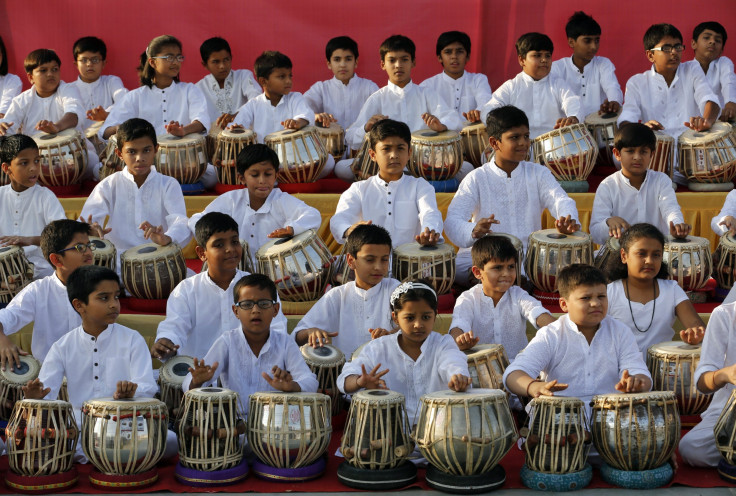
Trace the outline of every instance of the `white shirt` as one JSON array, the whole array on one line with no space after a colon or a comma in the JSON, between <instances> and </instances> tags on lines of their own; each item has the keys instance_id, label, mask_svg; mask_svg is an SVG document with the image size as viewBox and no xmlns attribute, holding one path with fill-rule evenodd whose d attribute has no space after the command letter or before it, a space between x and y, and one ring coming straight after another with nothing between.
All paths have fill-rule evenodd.
<instances>
[{"instance_id":1,"label":"white shirt","mask_svg":"<svg viewBox=\"0 0 736 496\"><path fill-rule=\"evenodd\" d=\"M195 84L206 98L209 112L210 120L213 124L223 113L233 114L249 100L254 98L261 94L262 90L251 71L246 69L231 70L225 81L222 89L213 74L208 74Z\"/></svg>"},{"instance_id":2,"label":"white shirt","mask_svg":"<svg viewBox=\"0 0 736 496\"><path fill-rule=\"evenodd\" d=\"M21 132L30 136L38 133L35 127L40 120L48 120L56 123L67 113L76 113L78 117L77 129L82 130L82 123L85 117L85 111L82 107L81 97L75 86L61 81L54 95L44 98L40 97L33 86L19 95L13 98L4 118L0 122L14 123L8 130L7 134L14 134Z\"/></svg>"},{"instance_id":3,"label":"white shirt","mask_svg":"<svg viewBox=\"0 0 736 496\"><path fill-rule=\"evenodd\" d=\"M378 85L371 80L362 78L355 75L345 84L335 77L329 80L314 83L304 95L315 114L325 112L333 115L339 125L347 129L355 122L363 105L369 97L379 89Z\"/></svg>"},{"instance_id":4,"label":"white shirt","mask_svg":"<svg viewBox=\"0 0 736 496\"><path fill-rule=\"evenodd\" d=\"M346 132L346 141L354 149L359 149L365 136L364 126L373 115L380 114L386 115L391 119L406 123L412 132L428 127L422 118L422 114L429 113L436 117L450 130L460 131L464 127L464 122L453 109L449 107L437 93L428 88L418 86L410 81L403 89L391 82L371 95L365 103L354 123Z\"/></svg>"},{"instance_id":5,"label":"white shirt","mask_svg":"<svg viewBox=\"0 0 736 496\"><path fill-rule=\"evenodd\" d=\"M731 102L736 104L736 75L734 72L734 64L728 57L722 56L711 62L705 75L707 81L719 99L718 103L722 111L725 104ZM697 60L691 60L682 64L696 66L702 70L702 67Z\"/></svg>"},{"instance_id":6,"label":"white shirt","mask_svg":"<svg viewBox=\"0 0 736 496\"><path fill-rule=\"evenodd\" d=\"M44 278L32 282L17 294L4 309L0 309L0 321L5 335L13 334L33 321L32 348L32 355L39 360L43 361L52 345L70 330L81 325L81 318L69 302L67 289L55 273Z\"/></svg>"},{"instance_id":7,"label":"white shirt","mask_svg":"<svg viewBox=\"0 0 736 496\"><path fill-rule=\"evenodd\" d=\"M437 206L435 189L424 179L403 174L399 180L387 182L376 175L362 181L354 182L340 197L335 212L330 221L330 229L335 240L342 245L345 241L344 232L356 222L370 220L374 224L384 227L390 234L394 247L414 241L415 236L427 228L441 234L443 229L442 215Z\"/></svg>"},{"instance_id":8,"label":"white shirt","mask_svg":"<svg viewBox=\"0 0 736 496\"><path fill-rule=\"evenodd\" d=\"M67 218L64 210L60 202L52 191L45 187L38 184L21 192L17 192L12 189L12 185L8 184L0 187L0 236L39 236L46 225L52 221ZM44 276L49 274L54 270L44 256L39 246L27 246L23 248L27 259L36 265L35 270L37 276L41 272Z\"/></svg>"},{"instance_id":9,"label":"white shirt","mask_svg":"<svg viewBox=\"0 0 736 496\"><path fill-rule=\"evenodd\" d=\"M281 123L289 119L305 119L309 125L314 125L315 120L314 113L301 93L292 91L280 99L277 105L274 107L263 92L239 108L238 113L232 124L237 124L255 131L259 143L264 143L265 136L285 128Z\"/></svg>"},{"instance_id":10,"label":"white shirt","mask_svg":"<svg viewBox=\"0 0 736 496\"><path fill-rule=\"evenodd\" d=\"M251 209L247 187L222 194L216 198L207 206L203 212L193 215L189 221L189 228L194 234L197 221L204 215L210 212L220 212L229 215L238 223L240 238L248 242L255 267L255 255L258 249L270 240L267 235L279 228L290 226L294 229L294 235L300 234L310 229L319 229L322 220L320 212L299 199L276 188L272 189L264 204L257 210Z\"/></svg>"},{"instance_id":11,"label":"white shirt","mask_svg":"<svg viewBox=\"0 0 736 496\"><path fill-rule=\"evenodd\" d=\"M484 104L490 100L492 96L492 92L486 75L479 73L471 73L466 71L457 80L443 72L424 80L419 86L423 88L428 88L440 96L444 101L446 105L452 108L457 112L460 119L465 120L463 114L471 110L479 110Z\"/></svg>"},{"instance_id":12,"label":"white shirt","mask_svg":"<svg viewBox=\"0 0 736 496\"><path fill-rule=\"evenodd\" d=\"M713 217L710 224L712 229L717 235L721 236L729 230L724 226L718 225L727 216L731 216L736 217L736 190L732 190L726 197L724 204L721 210L717 215Z\"/></svg>"},{"instance_id":13,"label":"white shirt","mask_svg":"<svg viewBox=\"0 0 736 496\"><path fill-rule=\"evenodd\" d=\"M615 74L615 65L606 57L596 56L585 66L582 73L573 62L573 57L571 56L553 62L550 75L564 80L581 99L581 104L583 117L600 110L600 106L606 99L610 102L617 102L622 105L623 99L623 94Z\"/></svg>"},{"instance_id":14,"label":"white shirt","mask_svg":"<svg viewBox=\"0 0 736 496\"><path fill-rule=\"evenodd\" d=\"M262 376L263 371L273 378L272 366L276 366L285 371L289 371L293 380L299 384L302 392L317 392L318 384L317 378L306 363L297 345L291 337L283 332L270 332L267 340L256 357L245 337L243 330L239 327L223 332L215 341L204 358L205 364L211 365L215 362L219 363L212 380L203 386L209 386L217 383L219 377L223 387L236 391L239 395L243 410L247 414L249 403L248 397L254 392L277 391ZM191 372L185 378L181 388L188 392L192 377Z\"/></svg>"},{"instance_id":15,"label":"white shirt","mask_svg":"<svg viewBox=\"0 0 736 496\"><path fill-rule=\"evenodd\" d=\"M19 77L16 75L9 73L3 76L0 76L0 114L7 112L13 98L19 95L22 90L22 83Z\"/></svg>"},{"instance_id":16,"label":"white shirt","mask_svg":"<svg viewBox=\"0 0 736 496\"><path fill-rule=\"evenodd\" d=\"M101 105L108 113L112 110L114 104L119 103L128 91L124 86L120 78L113 75L102 75L95 81L91 83L86 83L79 77L75 81L69 84L77 88L80 95L83 113L80 115L81 127L84 131L98 122L86 118L86 112Z\"/></svg>"},{"instance_id":17,"label":"white shirt","mask_svg":"<svg viewBox=\"0 0 736 496\"><path fill-rule=\"evenodd\" d=\"M538 300L529 295L526 291L517 286L511 286L495 306L492 298L485 295L481 284L477 284L459 296L454 307L450 329L459 328L464 332L473 331L474 336L480 339L481 344L502 344L511 362L516 356L528 343L526 332L526 321L531 322L537 329L536 318L545 313L549 313Z\"/></svg>"},{"instance_id":18,"label":"white shirt","mask_svg":"<svg viewBox=\"0 0 736 496\"><path fill-rule=\"evenodd\" d=\"M677 283L677 281L656 279L659 287L659 294L657 298L644 304L637 302L630 302L632 308L629 308L629 301L624 290L623 280L615 281L607 285L608 301L608 315L616 319L627 326L634 337L644 359L646 359L648 348L653 345L672 340L674 335L673 326L676 318L675 309L677 305L688 299L687 295ZM638 327L641 331L636 329L634 321ZM641 332L648 328L645 332Z\"/></svg>"},{"instance_id":19,"label":"white shirt","mask_svg":"<svg viewBox=\"0 0 736 496\"><path fill-rule=\"evenodd\" d=\"M367 290L359 289L353 281L331 289L317 301L297 325L292 333L295 338L302 329L317 328L330 332L339 332L338 336L332 338L332 344L340 349L348 358L361 345L371 340L369 329L378 328L389 330L395 328L391 319L390 298L393 291L400 283L394 278L384 278L375 286Z\"/></svg>"},{"instance_id":20,"label":"white shirt","mask_svg":"<svg viewBox=\"0 0 736 496\"><path fill-rule=\"evenodd\" d=\"M406 412L411 423L416 423L421 395L448 389L448 383L453 375L458 374L469 376L466 356L458 348L451 336L431 331L421 347L421 353L416 362L399 347L398 338L401 332L396 333L378 338L368 343L356 359L345 364L337 381L338 390L345 392L345 379L351 375L362 375L362 364L369 370L381 363L380 370L390 370L383 378L388 389L405 395Z\"/></svg>"},{"instance_id":21,"label":"white shirt","mask_svg":"<svg viewBox=\"0 0 736 496\"><path fill-rule=\"evenodd\" d=\"M223 332L241 326L233 311L233 289L236 283L249 273L238 270L227 289L223 290L212 280L207 271L188 278L178 284L167 300L166 319L160 323L157 330L156 339L166 338L180 346L178 354L200 358L205 356L215 341ZM271 326L272 331L287 333L287 320L280 309Z\"/></svg>"},{"instance_id":22,"label":"white shirt","mask_svg":"<svg viewBox=\"0 0 736 496\"><path fill-rule=\"evenodd\" d=\"M675 192L672 187L672 181L668 175L658 171L648 170L645 178L638 191L620 170L602 180L595 193L590 224L590 231L594 243L601 245L605 244L609 237L609 228L605 221L612 216L617 216L626 220L630 225L643 222L652 224L665 234L669 233L669 226L670 220L676 224L684 223L684 218L680 209Z\"/></svg>"},{"instance_id":23,"label":"white shirt","mask_svg":"<svg viewBox=\"0 0 736 496\"><path fill-rule=\"evenodd\" d=\"M564 80L551 75L536 81L526 73L522 72L512 79L505 82L494 92L492 97L481 109L482 122L486 122L487 115L491 110L506 105L513 105L524 111L528 117L530 129L530 135L532 139L552 130L559 118L570 117L577 117L580 122L584 121L581 99Z\"/></svg>"}]
</instances>

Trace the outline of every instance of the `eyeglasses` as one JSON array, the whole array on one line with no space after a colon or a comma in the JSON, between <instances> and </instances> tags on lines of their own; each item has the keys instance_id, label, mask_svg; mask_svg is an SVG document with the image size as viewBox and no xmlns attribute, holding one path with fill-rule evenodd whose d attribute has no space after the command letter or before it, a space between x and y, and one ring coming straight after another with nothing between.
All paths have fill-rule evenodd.
<instances>
[{"instance_id":1,"label":"eyeglasses","mask_svg":"<svg viewBox=\"0 0 736 496\"><path fill-rule=\"evenodd\" d=\"M262 299L257 301L251 300L244 300L237 303L234 305L244 310L250 310L256 305L261 309L265 310L273 307L276 302L272 300L266 299Z\"/></svg>"},{"instance_id":2,"label":"eyeglasses","mask_svg":"<svg viewBox=\"0 0 736 496\"><path fill-rule=\"evenodd\" d=\"M660 51L667 54L671 53L674 49L677 53L682 53L685 49L685 45L681 44L677 44L675 45L664 45L660 47L656 47L649 49L652 51Z\"/></svg>"},{"instance_id":3,"label":"eyeglasses","mask_svg":"<svg viewBox=\"0 0 736 496\"><path fill-rule=\"evenodd\" d=\"M85 65L90 63L94 65L95 65L99 64L102 60L102 59L98 57L93 57L95 58L80 58L76 61L81 64Z\"/></svg>"},{"instance_id":4,"label":"eyeglasses","mask_svg":"<svg viewBox=\"0 0 736 496\"><path fill-rule=\"evenodd\" d=\"M78 243L71 247L65 248L56 252L56 254L75 249L80 253L84 253L88 249L92 251L95 251L97 247L93 241L88 243Z\"/></svg>"},{"instance_id":5,"label":"eyeglasses","mask_svg":"<svg viewBox=\"0 0 736 496\"><path fill-rule=\"evenodd\" d=\"M166 55L164 56L159 56L149 57L152 59L161 59L166 61L167 62L171 63L175 61L179 62L183 62L186 58L182 55Z\"/></svg>"}]
</instances>

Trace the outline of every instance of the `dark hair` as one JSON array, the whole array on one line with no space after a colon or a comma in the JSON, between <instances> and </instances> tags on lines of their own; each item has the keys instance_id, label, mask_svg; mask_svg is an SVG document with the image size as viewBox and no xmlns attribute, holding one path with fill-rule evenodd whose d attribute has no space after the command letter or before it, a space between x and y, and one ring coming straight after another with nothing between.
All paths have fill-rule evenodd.
<instances>
[{"instance_id":1,"label":"dark hair","mask_svg":"<svg viewBox=\"0 0 736 496\"><path fill-rule=\"evenodd\" d=\"M195 238L197 243L200 247L205 248L206 244L210 237L216 233L221 232L234 231L238 234L239 230L237 222L229 215L219 212L212 211L202 216L195 224Z\"/></svg>"},{"instance_id":2,"label":"dark hair","mask_svg":"<svg viewBox=\"0 0 736 496\"><path fill-rule=\"evenodd\" d=\"M232 52L229 44L224 38L218 37L213 37L204 41L199 48L202 62L206 64L208 62L209 58L212 53L224 50L228 52L232 57Z\"/></svg>"},{"instance_id":3,"label":"dark hair","mask_svg":"<svg viewBox=\"0 0 736 496\"><path fill-rule=\"evenodd\" d=\"M331 60L332 55L336 50L340 49L352 52L356 60L359 56L358 45L353 39L347 36L339 36L331 39L327 42L325 50L327 61Z\"/></svg>"},{"instance_id":4,"label":"dark hair","mask_svg":"<svg viewBox=\"0 0 736 496\"><path fill-rule=\"evenodd\" d=\"M104 281L113 281L122 286L119 278L116 272L106 267L95 265L84 265L73 271L69 276L66 283L67 292L70 303L77 299L85 304L89 303L89 295L94 292L100 283Z\"/></svg>"},{"instance_id":5,"label":"dark hair","mask_svg":"<svg viewBox=\"0 0 736 496\"><path fill-rule=\"evenodd\" d=\"M117 148L122 151L124 143L132 141L141 138L147 137L151 139L154 147L157 146L157 138L155 129L147 120L139 118L131 118L119 125L116 132Z\"/></svg>"},{"instance_id":6,"label":"dark hair","mask_svg":"<svg viewBox=\"0 0 736 496\"><path fill-rule=\"evenodd\" d=\"M3 40L0 35L0 56L2 56L2 61L0 61L0 76L4 76L8 74L9 66L6 48Z\"/></svg>"},{"instance_id":7,"label":"dark hair","mask_svg":"<svg viewBox=\"0 0 736 496\"><path fill-rule=\"evenodd\" d=\"M139 78L141 85L151 87L153 86L155 77L155 70L149 63L150 58L160 55L165 47L170 46L177 46L181 51L183 48L182 44L176 37L169 35L163 35L155 38L149 43L146 49L140 56L140 64L138 68ZM179 76L174 77L174 81L179 82Z\"/></svg>"},{"instance_id":8,"label":"dark hair","mask_svg":"<svg viewBox=\"0 0 736 496\"><path fill-rule=\"evenodd\" d=\"M534 32L526 33L519 37L515 45L518 56L525 58L530 51L548 51L553 54L554 46L552 40L545 34Z\"/></svg>"},{"instance_id":9,"label":"dark hair","mask_svg":"<svg viewBox=\"0 0 736 496\"><path fill-rule=\"evenodd\" d=\"M487 263L493 260L502 262L513 259L516 263L518 252L511 241L506 236L484 236L475 241L471 248L472 264L482 270Z\"/></svg>"},{"instance_id":10,"label":"dark hair","mask_svg":"<svg viewBox=\"0 0 736 496\"><path fill-rule=\"evenodd\" d=\"M6 163L10 164L17 156L20 152L26 149L31 148L38 150L38 145L31 137L21 134L14 134L16 135L4 136L0 136L0 163Z\"/></svg>"},{"instance_id":11,"label":"dark hair","mask_svg":"<svg viewBox=\"0 0 736 496\"><path fill-rule=\"evenodd\" d=\"M273 149L266 145L261 143L256 143L244 147L238 154L236 158L236 162L237 172L242 175L253 165L262 162L268 162L278 171L280 163L278 155Z\"/></svg>"},{"instance_id":12,"label":"dark hair","mask_svg":"<svg viewBox=\"0 0 736 496\"><path fill-rule=\"evenodd\" d=\"M415 57L416 47L413 41L408 37L401 35L393 35L384 40L379 49L380 58L383 61L388 52L393 52L404 51L410 54L411 60L414 61Z\"/></svg>"},{"instance_id":13,"label":"dark hair","mask_svg":"<svg viewBox=\"0 0 736 496\"><path fill-rule=\"evenodd\" d=\"M561 269L557 277L557 288L561 297L566 298L576 289L581 286L590 286L601 285L606 286L608 282L603 272L599 269L591 265L583 264L572 264Z\"/></svg>"},{"instance_id":14,"label":"dark hair","mask_svg":"<svg viewBox=\"0 0 736 496\"><path fill-rule=\"evenodd\" d=\"M292 62L289 57L282 53L277 51L265 51L255 60L254 67L256 78L268 78L274 70L279 68L292 69Z\"/></svg>"},{"instance_id":15,"label":"dark hair","mask_svg":"<svg viewBox=\"0 0 736 496\"><path fill-rule=\"evenodd\" d=\"M77 58L81 53L85 52L100 53L102 60L106 60L107 50L106 45L102 39L91 36L86 37L82 37L75 42L73 46L73 56L76 63Z\"/></svg>"},{"instance_id":16,"label":"dark hair","mask_svg":"<svg viewBox=\"0 0 736 496\"><path fill-rule=\"evenodd\" d=\"M409 145L411 144L411 133L410 129L406 123L389 119L383 119L374 124L368 135L371 149L375 151L377 143L391 137L398 137L403 140Z\"/></svg>"},{"instance_id":17,"label":"dark hair","mask_svg":"<svg viewBox=\"0 0 736 496\"><path fill-rule=\"evenodd\" d=\"M40 247L45 258L51 263L50 256L53 252L57 254L69 245L77 233L91 235L91 226L85 222L81 222L69 219L60 219L51 222L45 226L40 235Z\"/></svg>"},{"instance_id":18,"label":"dark hair","mask_svg":"<svg viewBox=\"0 0 736 496\"><path fill-rule=\"evenodd\" d=\"M650 50L656 46L663 38L668 36L677 39L682 42L683 38L679 30L671 24L662 23L660 24L655 24L649 27L644 34L643 41L645 50Z\"/></svg>"},{"instance_id":19,"label":"dark hair","mask_svg":"<svg viewBox=\"0 0 736 496\"><path fill-rule=\"evenodd\" d=\"M511 105L507 105L493 109L490 111L486 119L486 124L488 135L500 140L502 135L509 130L516 127L523 126L529 127L529 122L527 117L523 110Z\"/></svg>"},{"instance_id":20,"label":"dark hair","mask_svg":"<svg viewBox=\"0 0 736 496\"><path fill-rule=\"evenodd\" d=\"M26 73L29 74L33 72L33 70L44 64L56 61L59 66L61 66L61 60L54 50L48 49L37 49L28 54L24 61L24 68Z\"/></svg>"},{"instance_id":21,"label":"dark hair","mask_svg":"<svg viewBox=\"0 0 736 496\"><path fill-rule=\"evenodd\" d=\"M614 141L614 147L619 151L624 148L633 147L645 146L653 151L656 149L656 136L651 128L641 123L635 123L627 123L618 128L615 134Z\"/></svg>"},{"instance_id":22,"label":"dark hair","mask_svg":"<svg viewBox=\"0 0 736 496\"><path fill-rule=\"evenodd\" d=\"M710 30L716 33L721 35L724 48L727 40L727 33L725 27L719 23L714 21L707 21L699 24L694 28L693 33L693 40L697 41L700 35L706 30Z\"/></svg>"},{"instance_id":23,"label":"dark hair","mask_svg":"<svg viewBox=\"0 0 736 496\"><path fill-rule=\"evenodd\" d=\"M621 249L627 253L634 243L643 238L648 238L657 240L661 244L664 250L665 238L662 232L656 226L646 223L637 223L625 230L619 241ZM611 282L628 277L628 266L621 261L620 253L615 256L610 256L604 269L608 278ZM669 279L669 271L666 262L662 261L660 269L655 278L664 279Z\"/></svg>"},{"instance_id":24,"label":"dark hair","mask_svg":"<svg viewBox=\"0 0 736 496\"><path fill-rule=\"evenodd\" d=\"M245 276L238 280L233 289L233 297L234 303L238 303L240 290L245 287L255 287L262 290L268 290L272 301L277 302L277 288L274 282L266 275L257 273L253 273Z\"/></svg>"},{"instance_id":25,"label":"dark hair","mask_svg":"<svg viewBox=\"0 0 736 496\"><path fill-rule=\"evenodd\" d=\"M470 38L466 33L459 31L449 31L443 33L438 37L436 45L436 55L439 56L444 48L453 43L457 42L461 44L469 56L471 51L471 42Z\"/></svg>"},{"instance_id":26,"label":"dark hair","mask_svg":"<svg viewBox=\"0 0 736 496\"><path fill-rule=\"evenodd\" d=\"M565 28L566 36L570 39L576 39L581 36L588 35L601 35L601 26L590 16L582 11L577 11L569 18Z\"/></svg>"},{"instance_id":27,"label":"dark hair","mask_svg":"<svg viewBox=\"0 0 736 496\"><path fill-rule=\"evenodd\" d=\"M412 288L402 293L394 302L392 306L392 312L400 312L406 302L426 301L433 311L437 314L438 305L437 294L423 288ZM426 279L420 279L410 282L424 284L434 289L432 282Z\"/></svg>"},{"instance_id":28,"label":"dark hair","mask_svg":"<svg viewBox=\"0 0 736 496\"><path fill-rule=\"evenodd\" d=\"M390 235L386 229L375 224L362 224L355 227L346 240L345 252L355 257L364 245L368 244L383 245L388 246L390 251L392 247L392 243Z\"/></svg>"}]
</instances>

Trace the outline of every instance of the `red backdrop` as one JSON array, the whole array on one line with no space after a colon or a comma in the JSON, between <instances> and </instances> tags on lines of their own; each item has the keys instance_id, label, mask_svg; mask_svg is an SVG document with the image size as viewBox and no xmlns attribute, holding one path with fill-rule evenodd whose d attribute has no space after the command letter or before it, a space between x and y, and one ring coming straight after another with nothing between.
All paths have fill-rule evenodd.
<instances>
[{"instance_id":1,"label":"red backdrop","mask_svg":"<svg viewBox=\"0 0 736 496\"><path fill-rule=\"evenodd\" d=\"M417 64L413 79L419 82L441 70L434 54L437 35L446 30L463 30L471 36L473 47L468 70L486 73L493 89L519 71L513 43L520 34L530 31L546 32L555 42L555 58L569 55L563 25L574 10L582 9L594 16L601 25L603 32L600 54L613 60L622 89L630 75L646 70L649 65L643 53L642 36L648 25L659 22L671 22L681 30L688 48L682 58L687 61L693 57L689 44L693 27L703 20L718 20L736 37L736 9L732 0L712 0L700 3L671 0L622 0L587 2L568 0L374 0L370 3L351 0L317 0L313 2L250 0L181 0L164 2L153 0L56 0L52 2L8 0L0 2L0 34L6 43L11 72L20 75L28 88L22 65L24 56L35 48L53 48L62 58L62 78L68 81L77 77L72 55L72 43L79 37L93 35L103 38L109 47L105 73L119 75L130 89L138 86L136 68L139 57L152 37L169 33L182 40L187 58L182 69L182 80L195 82L207 73L200 63L198 47L203 40L212 36L224 36L232 45L235 67L251 68L255 57L264 50L279 50L290 56L294 64L295 90L304 91L315 81L332 77L325 65L324 46L329 37L348 34L360 45L359 74L384 86L386 78L379 65L378 48L382 40L393 34L401 33L411 37L417 45ZM725 47L724 54L736 58L733 40Z\"/></svg>"}]
</instances>

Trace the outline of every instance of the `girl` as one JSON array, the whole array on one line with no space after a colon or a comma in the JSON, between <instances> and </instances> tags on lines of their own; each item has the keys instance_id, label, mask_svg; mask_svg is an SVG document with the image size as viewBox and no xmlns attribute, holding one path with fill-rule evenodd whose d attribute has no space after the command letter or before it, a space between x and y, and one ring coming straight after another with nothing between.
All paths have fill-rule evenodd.
<instances>
[{"instance_id":1,"label":"girl","mask_svg":"<svg viewBox=\"0 0 736 496\"><path fill-rule=\"evenodd\" d=\"M13 74L8 74L8 69L7 52L1 36L0 39L0 119L4 117L9 107L12 100L15 96L19 95L22 89L22 83L19 77Z\"/></svg>"},{"instance_id":2,"label":"girl","mask_svg":"<svg viewBox=\"0 0 736 496\"><path fill-rule=\"evenodd\" d=\"M404 394L406 401L406 409L409 419L415 421L419 408L419 399L422 395L448 388L457 391L464 391L469 387L470 381L466 356L458 348L451 336L433 332L437 311L437 295L428 282L404 282L395 289L391 296L392 318L401 330L370 341L357 358L345 364L338 380L338 387L343 393L350 394L362 389L389 389Z\"/></svg>"},{"instance_id":3,"label":"girl","mask_svg":"<svg viewBox=\"0 0 736 496\"><path fill-rule=\"evenodd\" d=\"M673 340L673 326L676 317L680 319L685 328L680 334L681 339L690 344L697 344L701 342L705 333L704 324L685 293L675 281L667 280L668 272L666 264L662 262L665 240L663 234L651 224L639 223L630 227L620 238L621 252L620 258L613 257L608 268L609 280L613 281L608 286L609 314L627 325L632 331L645 358L649 347L658 343Z\"/></svg>"}]
</instances>

